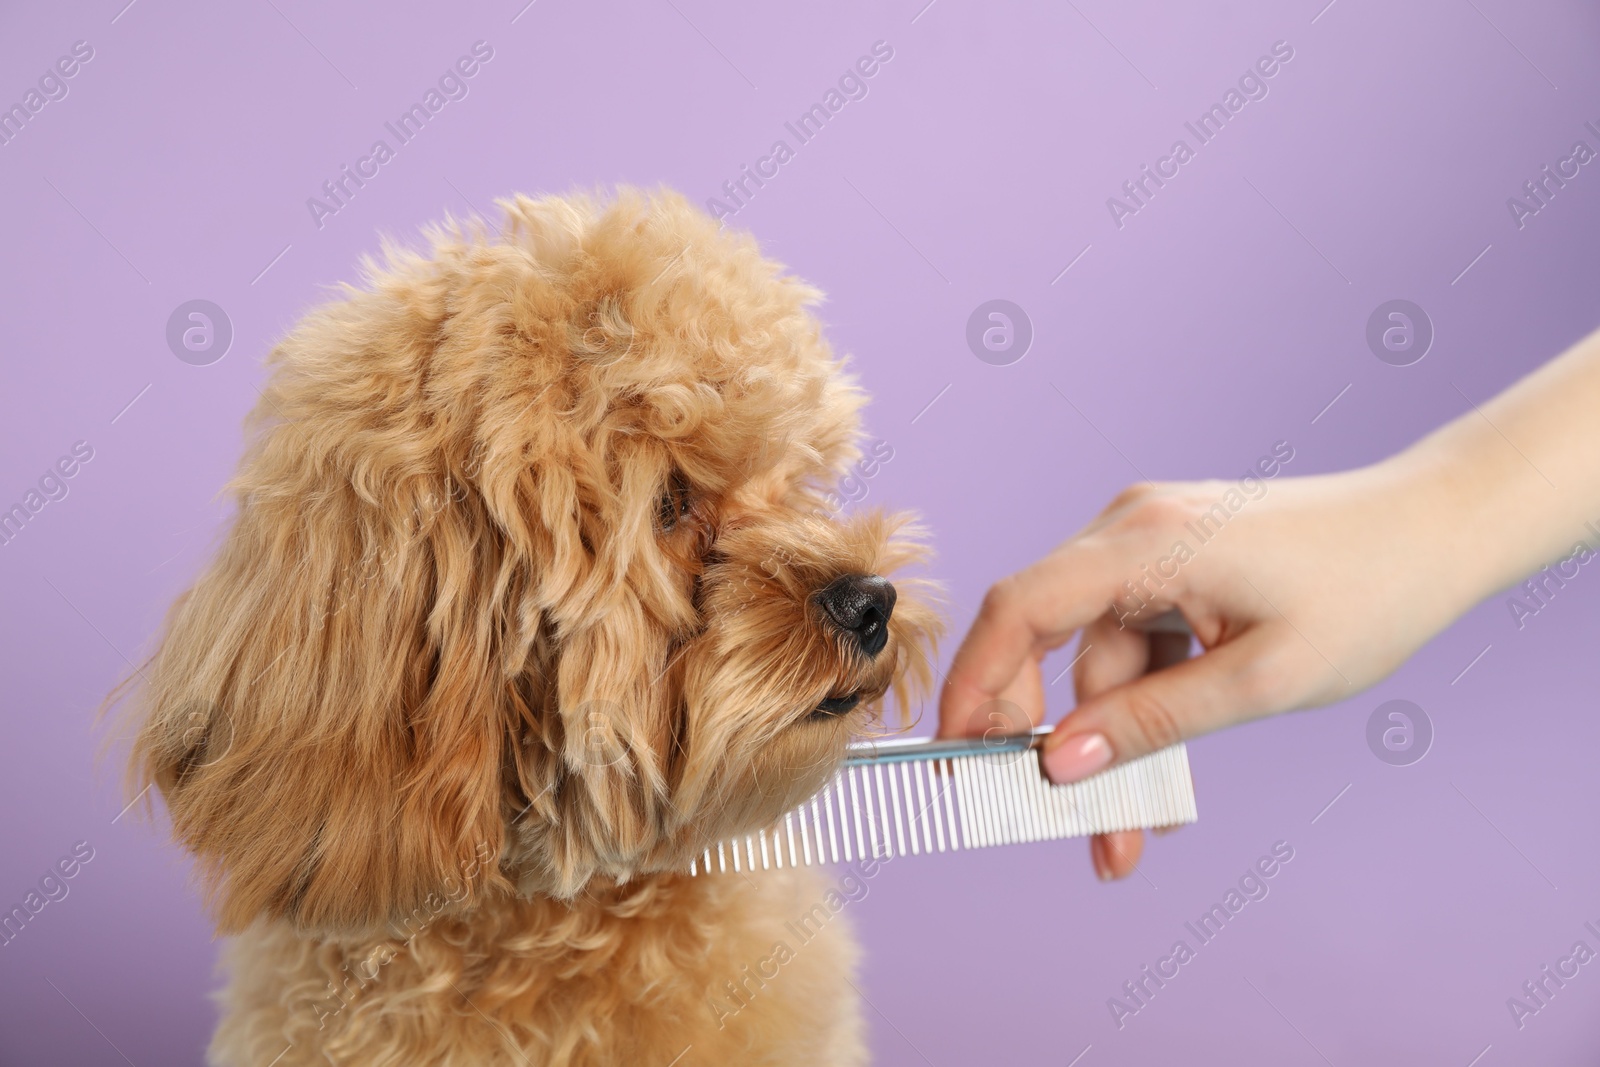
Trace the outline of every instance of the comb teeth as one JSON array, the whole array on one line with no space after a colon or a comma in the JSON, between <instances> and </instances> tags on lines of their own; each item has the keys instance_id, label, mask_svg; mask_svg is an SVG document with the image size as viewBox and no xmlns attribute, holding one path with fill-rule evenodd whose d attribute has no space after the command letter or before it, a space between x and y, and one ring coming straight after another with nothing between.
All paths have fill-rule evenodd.
<instances>
[{"instance_id":1,"label":"comb teeth","mask_svg":"<svg viewBox=\"0 0 1600 1067\"><path fill-rule=\"evenodd\" d=\"M721 841L691 862L689 873L766 870L980 848L1194 822L1197 812L1185 746L1178 744L1070 785L1053 785L1041 774L1038 745L1049 729L1043 726L1029 734L1010 735L999 743L899 740L851 746L851 753L828 786L771 827Z\"/></svg>"}]
</instances>

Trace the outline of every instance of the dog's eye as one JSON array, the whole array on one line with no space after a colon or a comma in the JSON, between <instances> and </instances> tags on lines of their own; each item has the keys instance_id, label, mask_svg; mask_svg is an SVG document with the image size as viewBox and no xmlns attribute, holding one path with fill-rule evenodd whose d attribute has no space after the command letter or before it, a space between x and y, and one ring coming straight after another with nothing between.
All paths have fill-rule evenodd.
<instances>
[{"instance_id":1,"label":"dog's eye","mask_svg":"<svg viewBox=\"0 0 1600 1067\"><path fill-rule=\"evenodd\" d=\"M681 475L674 474L666 491L662 494L658 506L658 524L663 533L672 531L683 518L689 514L692 506L692 501L689 487Z\"/></svg>"}]
</instances>

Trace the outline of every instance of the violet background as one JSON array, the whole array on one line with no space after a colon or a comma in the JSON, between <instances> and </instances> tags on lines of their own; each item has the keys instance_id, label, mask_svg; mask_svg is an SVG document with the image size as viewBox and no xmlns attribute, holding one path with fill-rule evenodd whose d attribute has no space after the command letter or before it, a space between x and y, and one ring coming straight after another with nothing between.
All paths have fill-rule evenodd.
<instances>
[{"instance_id":1,"label":"violet background","mask_svg":"<svg viewBox=\"0 0 1600 1067\"><path fill-rule=\"evenodd\" d=\"M1600 122L1599 12L1588 3L1475 0L1020 4L939 0L763 6L660 0L613 8L552 0L383 5L98 0L0 10L0 103L11 103L80 38L96 56L0 155L1 251L0 505L10 507L80 438L96 455L0 555L0 905L10 908L79 839L96 856L0 955L0 1064L196 1064L210 1029L213 942L181 853L123 807L115 762L95 763L92 712L206 557L226 512L214 494L233 470L265 351L384 232L405 238L442 213L490 209L494 196L624 182L673 185L701 202L758 157L878 39L895 51L870 84L731 221L831 297L822 314L873 395L868 430L895 448L867 502L920 510L934 532L958 635L990 582L1036 558L1138 478L1236 477L1281 439L1294 445L1293 475L1374 461L1486 398L1595 327L1600 171L1592 164L1519 232L1505 200ZM1586 571L1520 631L1501 596L1468 615L1386 682L1337 706L1241 728L1191 744L1202 821L1148 848L1140 877L1101 886L1076 841L889 864L849 910L866 948L862 985L877 1063L888 1065L1234 1063L1580 1064L1600 1054L1600 967L1590 965L1519 1031L1505 1001L1600 922L1600 858L1594 850L1598 580ZM1296 55L1228 128L1119 231L1104 204L1279 39ZM495 54L456 100L320 230L304 204L480 38ZM1119 1031L1106 1004L1279 839L1296 853L1254 902ZM1378 361L1363 340L1368 313L1396 296L1422 304L1438 334L1425 360L1401 369ZM979 362L963 340L968 313L992 297L1021 304L1037 334L1026 358L1003 368ZM168 314L193 297L220 303L236 330L230 353L210 367L180 363L163 340ZM1367 750L1366 717L1394 697L1423 706L1437 734L1422 762L1393 768ZM1050 689L1053 717L1072 702L1065 679Z\"/></svg>"}]
</instances>

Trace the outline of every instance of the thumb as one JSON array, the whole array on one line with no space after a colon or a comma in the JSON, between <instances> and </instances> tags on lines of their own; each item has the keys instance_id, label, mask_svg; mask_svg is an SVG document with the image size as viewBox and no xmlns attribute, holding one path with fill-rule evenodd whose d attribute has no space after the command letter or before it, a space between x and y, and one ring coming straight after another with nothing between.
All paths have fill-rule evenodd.
<instances>
[{"instance_id":1,"label":"thumb","mask_svg":"<svg viewBox=\"0 0 1600 1067\"><path fill-rule=\"evenodd\" d=\"M1271 631L1259 626L1199 656L1116 687L1085 701L1062 720L1044 743L1043 765L1047 776L1056 783L1075 782L1103 770L1219 728L1267 714L1279 706L1272 688L1261 681L1271 672L1265 664L1275 644Z\"/></svg>"}]
</instances>

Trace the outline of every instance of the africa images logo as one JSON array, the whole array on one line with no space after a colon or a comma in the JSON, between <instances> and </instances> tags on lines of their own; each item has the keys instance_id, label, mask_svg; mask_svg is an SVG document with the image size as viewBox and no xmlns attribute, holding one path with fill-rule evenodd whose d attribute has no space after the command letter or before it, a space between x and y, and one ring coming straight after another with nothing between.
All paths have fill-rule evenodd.
<instances>
[{"instance_id":1,"label":"africa images logo","mask_svg":"<svg viewBox=\"0 0 1600 1067\"><path fill-rule=\"evenodd\" d=\"M436 86L429 86L421 99L384 126L396 143L392 146L382 137L372 144L367 154L357 159L353 171L349 164L342 165L338 176L323 183L322 190L326 200L313 196L307 199L306 205L317 228L323 229L326 218L345 208L361 188L380 173L380 168L393 160L398 150L419 135L426 124L443 110L447 103L464 99L470 91L469 81L494 57L494 48L480 39L471 45L471 55L462 55L438 77Z\"/></svg>"},{"instance_id":2,"label":"africa images logo","mask_svg":"<svg viewBox=\"0 0 1600 1067\"><path fill-rule=\"evenodd\" d=\"M1199 956L1199 951L1217 939L1223 931L1250 903L1264 901L1270 893L1270 881L1295 857L1295 850L1286 840L1273 842L1270 854L1261 855L1227 890L1220 901L1215 902L1194 921L1184 923L1184 929L1195 940L1192 946L1187 936L1176 940L1167 954L1157 959L1153 967L1147 964L1141 967L1137 976L1122 983L1122 997L1114 996L1107 999L1107 1008L1118 1030L1124 1029L1128 1019L1149 1007L1157 993L1182 973L1182 969Z\"/></svg>"},{"instance_id":3,"label":"africa images logo","mask_svg":"<svg viewBox=\"0 0 1600 1067\"><path fill-rule=\"evenodd\" d=\"M37 80L37 88L30 87L17 102L7 107L0 103L0 145L7 145L22 133L25 128L49 103L64 100L70 91L69 83L95 55L93 47L85 39L73 43L69 55L61 55Z\"/></svg>"},{"instance_id":4,"label":"africa images logo","mask_svg":"<svg viewBox=\"0 0 1600 1067\"><path fill-rule=\"evenodd\" d=\"M844 109L847 103L865 99L869 91L868 83L894 56L894 48L882 39L872 44L871 55L862 55L839 76L835 87L829 87L820 100L801 113L793 122L784 122L784 128L794 139L794 145L782 138L775 140L766 154L757 158L753 168L747 164L741 165L739 176L723 182L722 191L727 200L712 197L705 200L707 211L720 222L742 210L767 183L779 175L781 168L795 158L798 147L807 144L821 133L825 125Z\"/></svg>"},{"instance_id":5,"label":"africa images logo","mask_svg":"<svg viewBox=\"0 0 1600 1067\"><path fill-rule=\"evenodd\" d=\"M1184 127L1195 140L1193 147L1185 138L1176 139L1168 154L1157 159L1154 168L1147 164L1142 165L1140 175L1121 184L1124 200L1112 195L1106 202L1111 220L1119 230L1125 227L1125 219L1139 213L1166 183L1179 175L1181 168L1195 158L1199 149L1219 136L1228 123L1243 110L1248 102L1264 100L1269 94L1269 80L1294 58L1294 49L1286 40L1273 42L1270 55L1263 55L1240 76L1236 87L1230 86L1221 98L1192 122L1185 121Z\"/></svg>"}]
</instances>

